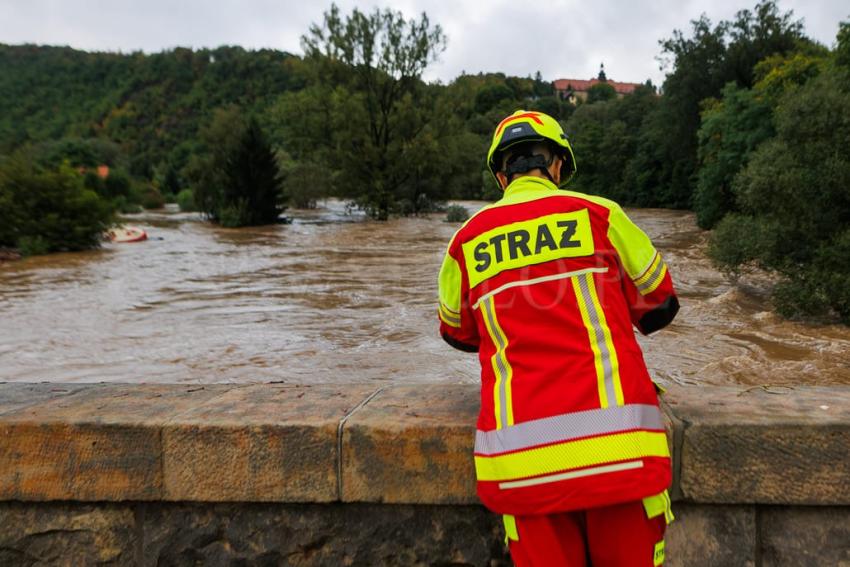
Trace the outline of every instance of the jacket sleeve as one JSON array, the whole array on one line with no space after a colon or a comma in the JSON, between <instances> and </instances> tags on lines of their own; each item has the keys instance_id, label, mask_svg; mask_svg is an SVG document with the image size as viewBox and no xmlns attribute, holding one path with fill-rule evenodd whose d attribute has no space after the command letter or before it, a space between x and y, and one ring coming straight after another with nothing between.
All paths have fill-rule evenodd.
<instances>
[{"instance_id":1,"label":"jacket sleeve","mask_svg":"<svg viewBox=\"0 0 850 567\"><path fill-rule=\"evenodd\" d=\"M623 280L623 287L629 306L632 323L645 335L659 330L667 325L673 320L679 309L679 304L668 267L646 234L630 220L617 204L611 208L609 219L608 237L618 256L626 276Z\"/></svg>"},{"instance_id":2,"label":"jacket sleeve","mask_svg":"<svg viewBox=\"0 0 850 567\"><path fill-rule=\"evenodd\" d=\"M439 276L439 301L438 314L440 322L440 334L447 343L457 349L466 352L477 352L479 347L479 339L476 322L467 298L465 279L463 275L461 263L453 254L454 238L444 257ZM458 250L454 249L455 253L459 254Z\"/></svg>"}]
</instances>

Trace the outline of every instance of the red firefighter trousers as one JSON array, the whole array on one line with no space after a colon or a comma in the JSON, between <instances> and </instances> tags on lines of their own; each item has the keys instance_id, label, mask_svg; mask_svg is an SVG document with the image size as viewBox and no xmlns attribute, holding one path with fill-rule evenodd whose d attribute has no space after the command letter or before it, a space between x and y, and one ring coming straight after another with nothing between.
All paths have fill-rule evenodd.
<instances>
[{"instance_id":1,"label":"red firefighter trousers","mask_svg":"<svg viewBox=\"0 0 850 567\"><path fill-rule=\"evenodd\" d=\"M517 567L654 567L662 564L664 556L663 540L666 524L664 515L648 518L642 501L584 510L547 515L515 516L517 540L509 540L511 558Z\"/></svg>"}]
</instances>

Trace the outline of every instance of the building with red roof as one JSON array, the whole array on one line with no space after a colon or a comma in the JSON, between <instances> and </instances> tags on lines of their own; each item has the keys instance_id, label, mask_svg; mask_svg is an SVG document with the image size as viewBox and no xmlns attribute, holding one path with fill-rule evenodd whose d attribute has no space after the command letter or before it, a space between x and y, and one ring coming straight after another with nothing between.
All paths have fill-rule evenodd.
<instances>
[{"instance_id":1,"label":"building with red roof","mask_svg":"<svg viewBox=\"0 0 850 567\"><path fill-rule=\"evenodd\" d=\"M635 89L642 85L639 83L628 83L609 80L605 74L603 64L600 69L600 72L597 78L587 80L581 79L558 79L553 82L553 86L556 92L561 99L575 104L580 100L586 100L591 87L598 84L607 84L614 88L618 98L633 93Z\"/></svg>"}]
</instances>

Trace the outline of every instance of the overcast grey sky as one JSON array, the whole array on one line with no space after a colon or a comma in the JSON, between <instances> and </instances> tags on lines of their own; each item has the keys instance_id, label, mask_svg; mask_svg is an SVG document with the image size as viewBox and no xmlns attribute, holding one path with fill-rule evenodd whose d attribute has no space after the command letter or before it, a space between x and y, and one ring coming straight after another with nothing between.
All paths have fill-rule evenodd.
<instances>
[{"instance_id":1,"label":"overcast grey sky","mask_svg":"<svg viewBox=\"0 0 850 567\"><path fill-rule=\"evenodd\" d=\"M340 0L336 2L346 14L355 6L367 12L376 6L395 8L411 18L425 10L433 22L441 24L448 37L448 48L426 73L427 79L448 82L462 72L500 71L525 77L540 69L545 78L591 78L597 74L600 62L604 62L610 79L639 83L649 78L658 85L664 79L656 58L660 53L657 40L670 36L674 29L690 30L689 21L705 12L714 22L732 18L736 11L754 6L757 0L662 0L630 2L626 0L541 0L526 2L503 0L422 0L360 1ZM209 47L227 44L253 48L268 47L300 53L300 37L313 22L319 22L331 2L299 2L283 0L0 0L0 43L29 43L65 45L88 50L131 51L140 49L149 52L178 46ZM850 20L850 4L845 0L779 0L780 7L804 19L808 35L831 47L841 20Z\"/></svg>"}]
</instances>

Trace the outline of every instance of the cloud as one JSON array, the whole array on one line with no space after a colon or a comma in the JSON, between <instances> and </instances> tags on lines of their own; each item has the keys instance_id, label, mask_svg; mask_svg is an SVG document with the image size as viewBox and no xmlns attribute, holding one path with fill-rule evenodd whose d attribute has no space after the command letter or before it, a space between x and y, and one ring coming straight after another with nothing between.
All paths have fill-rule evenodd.
<instances>
[{"instance_id":1,"label":"cloud","mask_svg":"<svg viewBox=\"0 0 850 567\"><path fill-rule=\"evenodd\" d=\"M739 9L752 8L755 3L738 0L665 0L634 2L607 0L550 0L529 5L507 0L476 1L400 0L390 2L342 0L337 3L345 14L355 7L367 12L376 7L390 6L413 18L426 11L432 22L440 24L449 38L448 48L426 74L426 79L448 81L461 73L498 72L523 76L533 75L538 69L548 80L562 77L589 78L596 75L603 61L610 79L641 82L650 77L658 85L664 77L658 68L659 40L670 36L674 29L690 30L690 21L705 12L713 21L732 18ZM313 22L319 22L330 4L266 0L28 0L0 0L0 42L66 45L87 50L156 51L178 46L213 47L227 43L253 48L269 47L300 53L300 37ZM780 0L780 8L806 18L808 34L829 46L833 42L839 21L850 17L845 0Z\"/></svg>"}]
</instances>

